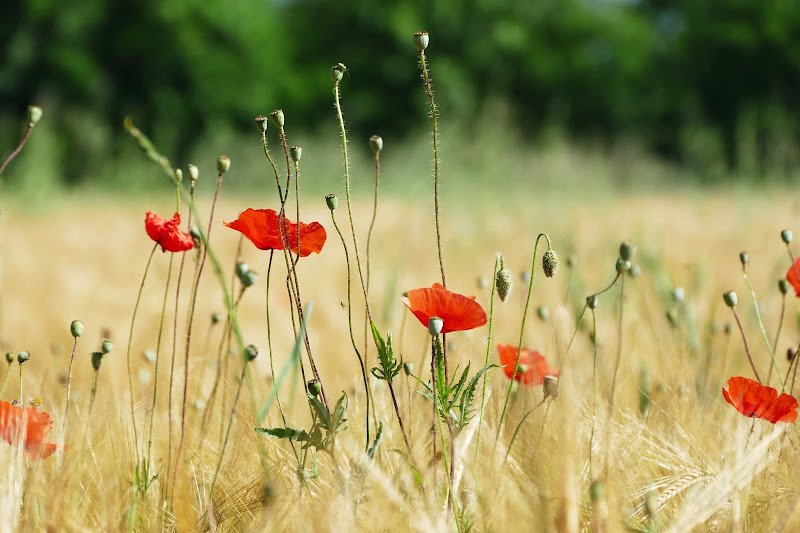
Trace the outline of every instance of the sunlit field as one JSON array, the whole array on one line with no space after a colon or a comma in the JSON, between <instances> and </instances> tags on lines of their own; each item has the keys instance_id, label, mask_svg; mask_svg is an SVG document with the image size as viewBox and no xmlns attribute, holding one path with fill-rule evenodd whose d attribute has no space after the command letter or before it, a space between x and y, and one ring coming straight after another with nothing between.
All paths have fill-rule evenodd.
<instances>
[{"instance_id":1,"label":"sunlit field","mask_svg":"<svg viewBox=\"0 0 800 533\"><path fill-rule=\"evenodd\" d=\"M244 292L237 310L244 342L258 347L258 356L250 365L253 397L242 387L213 496L210 492L231 415L243 363L233 338L215 400L209 405L221 351L227 349L224 319L213 324L212 313L226 314L220 284L208 263L201 278L191 340L185 450L176 463L181 418L188 304L197 250L187 251L177 316L177 338L173 336L178 261L173 264L160 347L158 337L170 253L156 252L143 291L130 348L140 457L146 454L156 366L143 355L158 348L158 386L148 480L138 479L126 360L132 313L152 243L142 223L147 209L169 217L174 207L165 184L164 200L153 205L112 197L62 205L31 214L10 201L0 217L2 255L2 351L32 354L24 366L23 403L35 400L55 421L48 440L67 446L46 460L27 460L13 447L3 444L2 527L7 530L221 529L394 530L690 530L792 530L800 521L794 516L798 436L793 425L743 417L722 398L721 388L732 375L754 378L732 313L722 300L723 291L737 290L740 317L755 364L764 379L770 360L742 274L739 251L749 252L748 272L770 342L774 342L784 299L776 284L791 265L779 232L795 222L796 202L784 192L621 195L597 202L577 195L545 204L528 197L444 204L440 214L448 289L471 296L488 312L496 253L513 274L513 289L505 303L495 296L489 363L499 364L496 344L518 345L528 287L522 274L529 271L536 235L546 231L561 261L553 279L542 274L540 241L523 344L542 353L560 372L557 396L543 401L543 385L513 387L502 435L496 435L509 381L501 368L490 368L479 450L477 440L482 387L477 387L471 419L456 436L451 450L446 422L433 463L432 404L420 383L401 369L392 382L419 474L410 464L386 382L369 375L373 399L369 430L374 440L376 419L385 429L371 459L365 452L365 397L360 367L348 333L347 278L343 249L323 198L301 198L301 220L321 222L329 235L321 253L301 258L297 266L302 302L314 304L308 319L309 341L330 403L347 392L346 429L337 435L333 451L294 452L288 441L255 433L254 427L284 427L273 393L265 310L265 278L269 254L244 239L240 256L260 278ZM381 198L370 250L370 302L374 320L383 337L391 329L396 358L413 364L413 376L430 381L430 334L400 301L403 292L440 282L431 198L412 202ZM270 272L270 324L275 373L284 376L279 392L288 427L310 430L313 420L291 355L294 339L282 251ZM230 283L240 234L223 226L246 208L280 207L272 193L226 198L223 188L209 236ZM593 393L592 319L589 311L570 346L585 297L606 288L616 277L615 263L622 240L634 241L640 275L622 280L598 299L596 397ZM447 334L450 376L484 367L489 326ZM368 367L379 365L372 335L365 336L363 294L351 266L354 340ZM780 374L787 375L787 349L798 344L798 309L793 290L788 294L782 332L775 349ZM70 322L81 319L86 331L78 338L69 414L64 418L66 375L73 343ZM88 405L93 372L90 356L106 337L115 343L98 372L96 399L91 413ZM362 256L373 205L362 198L353 210ZM19 399L19 364L13 360L2 399ZM336 219L354 253L342 193ZM170 365L175 354L171 448L168 412ZM205 195L197 201L205 217L212 199ZM255 420L265 402L269 406L263 421ZM446 186L455 187L459 176L448 176ZM612 386L616 355L620 355L616 381Z\"/></svg>"}]
</instances>

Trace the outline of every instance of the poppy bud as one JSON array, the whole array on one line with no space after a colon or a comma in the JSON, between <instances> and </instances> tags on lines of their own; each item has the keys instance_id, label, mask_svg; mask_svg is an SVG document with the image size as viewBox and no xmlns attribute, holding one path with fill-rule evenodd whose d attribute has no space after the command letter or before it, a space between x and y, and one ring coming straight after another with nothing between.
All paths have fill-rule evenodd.
<instances>
[{"instance_id":1,"label":"poppy bud","mask_svg":"<svg viewBox=\"0 0 800 533\"><path fill-rule=\"evenodd\" d=\"M480 289L485 289L488 287L489 281L487 277L483 276L479 276L477 280L478 285Z\"/></svg>"},{"instance_id":2,"label":"poppy bud","mask_svg":"<svg viewBox=\"0 0 800 533\"><path fill-rule=\"evenodd\" d=\"M558 385L558 381L557 377L553 376L545 376L543 384L543 399L546 399L550 397L555 400L558 396L559 392Z\"/></svg>"},{"instance_id":3,"label":"poppy bud","mask_svg":"<svg viewBox=\"0 0 800 533\"><path fill-rule=\"evenodd\" d=\"M624 260L620 258L617 258L615 267L618 274L621 275L625 273L629 270L631 266L631 262L628 260Z\"/></svg>"},{"instance_id":4,"label":"poppy bud","mask_svg":"<svg viewBox=\"0 0 800 533\"><path fill-rule=\"evenodd\" d=\"M555 251L551 249L548 249L543 256L542 264L545 275L550 278L555 276L558 266L558 257Z\"/></svg>"},{"instance_id":5,"label":"poppy bud","mask_svg":"<svg viewBox=\"0 0 800 533\"><path fill-rule=\"evenodd\" d=\"M183 177L183 172L180 168L176 168L175 170L174 168L174 175L177 181L180 182L182 181Z\"/></svg>"},{"instance_id":6,"label":"poppy bud","mask_svg":"<svg viewBox=\"0 0 800 533\"><path fill-rule=\"evenodd\" d=\"M792 242L793 235L792 230L788 229L786 229L781 232L781 237L784 243L789 244Z\"/></svg>"},{"instance_id":7,"label":"poppy bud","mask_svg":"<svg viewBox=\"0 0 800 533\"><path fill-rule=\"evenodd\" d=\"M201 239L201 231L199 227L195 225L193 225L190 229L189 235L196 241L200 241Z\"/></svg>"},{"instance_id":8,"label":"poppy bud","mask_svg":"<svg viewBox=\"0 0 800 533\"><path fill-rule=\"evenodd\" d=\"M245 288L249 287L255 283L258 279L258 275L252 271L249 271L240 277L240 281Z\"/></svg>"},{"instance_id":9,"label":"poppy bud","mask_svg":"<svg viewBox=\"0 0 800 533\"><path fill-rule=\"evenodd\" d=\"M369 144L371 149L372 149L373 153L378 154L382 150L383 146L383 140L381 136L377 135L372 135L369 140Z\"/></svg>"},{"instance_id":10,"label":"poppy bud","mask_svg":"<svg viewBox=\"0 0 800 533\"><path fill-rule=\"evenodd\" d=\"M99 371L103 358L104 354L101 352L92 352L91 357L91 359L92 365L95 371Z\"/></svg>"},{"instance_id":11,"label":"poppy bud","mask_svg":"<svg viewBox=\"0 0 800 533\"><path fill-rule=\"evenodd\" d=\"M104 339L101 346L101 350L103 354L107 354L108 353L112 350L114 346L113 342L107 339Z\"/></svg>"},{"instance_id":12,"label":"poppy bud","mask_svg":"<svg viewBox=\"0 0 800 533\"><path fill-rule=\"evenodd\" d=\"M788 293L790 289L790 285L788 281L784 278L785 279L780 279L778 282L778 287L780 292L784 295L788 294Z\"/></svg>"},{"instance_id":13,"label":"poppy bud","mask_svg":"<svg viewBox=\"0 0 800 533\"><path fill-rule=\"evenodd\" d=\"M497 272L495 281L497 293L502 302L507 302L513 286L513 277L511 272L507 269L501 269Z\"/></svg>"},{"instance_id":14,"label":"poppy bud","mask_svg":"<svg viewBox=\"0 0 800 533\"><path fill-rule=\"evenodd\" d=\"M678 327L679 323L679 316L677 311L675 308L671 308L666 312L666 316L672 327Z\"/></svg>"},{"instance_id":15,"label":"poppy bud","mask_svg":"<svg viewBox=\"0 0 800 533\"><path fill-rule=\"evenodd\" d=\"M312 396L316 397L320 394L321 390L321 385L319 381L314 379L307 382L307 387L308 391Z\"/></svg>"},{"instance_id":16,"label":"poppy bud","mask_svg":"<svg viewBox=\"0 0 800 533\"><path fill-rule=\"evenodd\" d=\"M28 113L29 127L32 127L36 125L42 117L44 111L40 107L33 105L28 105Z\"/></svg>"},{"instance_id":17,"label":"poppy bud","mask_svg":"<svg viewBox=\"0 0 800 533\"><path fill-rule=\"evenodd\" d=\"M70 329L72 336L77 339L83 334L84 330L84 324L79 320L74 320L71 324Z\"/></svg>"},{"instance_id":18,"label":"poppy bud","mask_svg":"<svg viewBox=\"0 0 800 533\"><path fill-rule=\"evenodd\" d=\"M268 126L268 120L266 116L260 115L255 118L255 120L260 130L264 135L267 130Z\"/></svg>"},{"instance_id":19,"label":"poppy bud","mask_svg":"<svg viewBox=\"0 0 800 533\"><path fill-rule=\"evenodd\" d=\"M284 113L281 109L277 109L270 113L270 117L275 125L280 129L283 129L285 122L285 118Z\"/></svg>"},{"instance_id":20,"label":"poppy bud","mask_svg":"<svg viewBox=\"0 0 800 533\"><path fill-rule=\"evenodd\" d=\"M567 259L567 267L571 269L575 267L576 265L576 258L573 256L569 256Z\"/></svg>"},{"instance_id":21,"label":"poppy bud","mask_svg":"<svg viewBox=\"0 0 800 533\"><path fill-rule=\"evenodd\" d=\"M598 480L592 482L590 489L591 501L596 502L603 500L605 497L605 487L604 483Z\"/></svg>"},{"instance_id":22,"label":"poppy bud","mask_svg":"<svg viewBox=\"0 0 800 533\"><path fill-rule=\"evenodd\" d=\"M749 263L749 256L747 252L744 251L739 254L740 261L743 267Z\"/></svg>"},{"instance_id":23,"label":"poppy bud","mask_svg":"<svg viewBox=\"0 0 800 533\"><path fill-rule=\"evenodd\" d=\"M726 335L730 335L732 332L732 325L728 323L729 324L725 324L724 328L724 332Z\"/></svg>"},{"instance_id":24,"label":"poppy bud","mask_svg":"<svg viewBox=\"0 0 800 533\"><path fill-rule=\"evenodd\" d=\"M258 355L258 350L256 346L252 344L250 344L245 347L244 353L247 358L248 361L253 361Z\"/></svg>"},{"instance_id":25,"label":"poppy bud","mask_svg":"<svg viewBox=\"0 0 800 533\"><path fill-rule=\"evenodd\" d=\"M588 307L593 310L597 308L599 304L599 300L597 296L598 295L591 295L586 298L586 302Z\"/></svg>"},{"instance_id":26,"label":"poppy bud","mask_svg":"<svg viewBox=\"0 0 800 533\"><path fill-rule=\"evenodd\" d=\"M530 283L531 279L531 273L528 271L522 271L521 274L521 278L522 280L526 285Z\"/></svg>"},{"instance_id":27,"label":"poppy bud","mask_svg":"<svg viewBox=\"0 0 800 533\"><path fill-rule=\"evenodd\" d=\"M342 80L344 72L346 71L345 65L341 63L337 63L331 67L330 72L331 78L334 84L338 84L338 82Z\"/></svg>"},{"instance_id":28,"label":"poppy bud","mask_svg":"<svg viewBox=\"0 0 800 533\"><path fill-rule=\"evenodd\" d=\"M406 376L412 376L413 372L413 363L409 362L405 362L403 366Z\"/></svg>"},{"instance_id":29,"label":"poppy bud","mask_svg":"<svg viewBox=\"0 0 800 533\"><path fill-rule=\"evenodd\" d=\"M240 278L241 279L250 269L249 270L249 265L245 262L238 262L236 265L235 270L236 276Z\"/></svg>"},{"instance_id":30,"label":"poppy bud","mask_svg":"<svg viewBox=\"0 0 800 533\"><path fill-rule=\"evenodd\" d=\"M629 241L624 241L626 242L621 243L619 251L620 258L626 261L632 260L637 250L637 248L635 244Z\"/></svg>"},{"instance_id":31,"label":"poppy bud","mask_svg":"<svg viewBox=\"0 0 800 533\"><path fill-rule=\"evenodd\" d=\"M628 273L631 277L636 278L640 276L641 274L641 270L638 264L632 264L630 268Z\"/></svg>"},{"instance_id":32,"label":"poppy bud","mask_svg":"<svg viewBox=\"0 0 800 533\"><path fill-rule=\"evenodd\" d=\"M672 297L675 302L680 303L684 301L684 289L681 287L675 287L672 292Z\"/></svg>"},{"instance_id":33,"label":"poppy bud","mask_svg":"<svg viewBox=\"0 0 800 533\"><path fill-rule=\"evenodd\" d=\"M14 354L9 352L10 353L6 353L6 359L9 364L13 363L13 362L15 358Z\"/></svg>"},{"instance_id":34,"label":"poppy bud","mask_svg":"<svg viewBox=\"0 0 800 533\"><path fill-rule=\"evenodd\" d=\"M144 358L149 362L154 364L157 358L157 355L155 351L151 349L146 349L143 353Z\"/></svg>"},{"instance_id":35,"label":"poppy bud","mask_svg":"<svg viewBox=\"0 0 800 533\"><path fill-rule=\"evenodd\" d=\"M199 175L199 170L197 166L193 164L188 164L188 166L187 167L190 181L193 183L198 179Z\"/></svg>"},{"instance_id":36,"label":"poppy bud","mask_svg":"<svg viewBox=\"0 0 800 533\"><path fill-rule=\"evenodd\" d=\"M222 319L222 315L219 313L213 313L211 317L212 324L214 324L219 323Z\"/></svg>"},{"instance_id":37,"label":"poppy bud","mask_svg":"<svg viewBox=\"0 0 800 533\"><path fill-rule=\"evenodd\" d=\"M229 158L224 155L218 156L217 165L217 169L220 175L228 171L231 163Z\"/></svg>"},{"instance_id":38,"label":"poppy bud","mask_svg":"<svg viewBox=\"0 0 800 533\"><path fill-rule=\"evenodd\" d=\"M797 350L794 348L789 348L787 351L787 359L789 362L793 361L793 360L797 353Z\"/></svg>"},{"instance_id":39,"label":"poppy bud","mask_svg":"<svg viewBox=\"0 0 800 533\"><path fill-rule=\"evenodd\" d=\"M302 147L300 146L292 146L289 148L291 160L296 163L300 161L302 154Z\"/></svg>"},{"instance_id":40,"label":"poppy bud","mask_svg":"<svg viewBox=\"0 0 800 533\"><path fill-rule=\"evenodd\" d=\"M334 194L329 194L325 196L325 200L328 207L331 212L335 210L338 205L338 197Z\"/></svg>"},{"instance_id":41,"label":"poppy bud","mask_svg":"<svg viewBox=\"0 0 800 533\"><path fill-rule=\"evenodd\" d=\"M733 291L729 291L723 294L723 298L726 304L727 305L732 308L736 306L738 302L737 294Z\"/></svg>"},{"instance_id":42,"label":"poppy bud","mask_svg":"<svg viewBox=\"0 0 800 533\"><path fill-rule=\"evenodd\" d=\"M428 328L430 335L434 337L438 336L441 332L443 327L443 320L439 317L434 316L429 318L428 324Z\"/></svg>"},{"instance_id":43,"label":"poppy bud","mask_svg":"<svg viewBox=\"0 0 800 533\"><path fill-rule=\"evenodd\" d=\"M425 50L429 43L429 36L428 32L422 31L418 31L413 34L413 43L416 49L421 52Z\"/></svg>"},{"instance_id":44,"label":"poppy bud","mask_svg":"<svg viewBox=\"0 0 800 533\"><path fill-rule=\"evenodd\" d=\"M30 353L27 351L21 351L17 356L18 363L21 365L30 359Z\"/></svg>"},{"instance_id":45,"label":"poppy bud","mask_svg":"<svg viewBox=\"0 0 800 533\"><path fill-rule=\"evenodd\" d=\"M538 306L537 311L539 318L543 321L547 321L549 317L549 310L547 307L543 306Z\"/></svg>"}]
</instances>

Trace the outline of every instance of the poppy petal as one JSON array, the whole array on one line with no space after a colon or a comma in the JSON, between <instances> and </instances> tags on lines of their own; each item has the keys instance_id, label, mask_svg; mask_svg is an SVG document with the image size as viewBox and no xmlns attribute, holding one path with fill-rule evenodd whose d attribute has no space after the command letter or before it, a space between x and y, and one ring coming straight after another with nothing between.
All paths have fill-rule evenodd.
<instances>
[{"instance_id":1,"label":"poppy petal","mask_svg":"<svg viewBox=\"0 0 800 533\"><path fill-rule=\"evenodd\" d=\"M23 408L5 401L0 401L0 438L12 445L16 445L22 442L24 446L23 453L28 459L43 459L50 456L58 449L65 449L63 445L43 442L53 426L53 420L50 415L34 407Z\"/></svg>"},{"instance_id":2,"label":"poppy petal","mask_svg":"<svg viewBox=\"0 0 800 533\"><path fill-rule=\"evenodd\" d=\"M762 418L772 423L781 422L793 423L797 418L798 400L790 395L783 392L779 397L776 389L762 385L755 381L742 377L733 377L728 380L727 387L721 388L724 399L745 416Z\"/></svg>"},{"instance_id":3,"label":"poppy petal","mask_svg":"<svg viewBox=\"0 0 800 533\"><path fill-rule=\"evenodd\" d=\"M800 297L800 258L797 258L790 267L786 275L786 279L791 285L794 289L797 297Z\"/></svg>"},{"instance_id":4,"label":"poppy petal","mask_svg":"<svg viewBox=\"0 0 800 533\"><path fill-rule=\"evenodd\" d=\"M224 223L225 226L240 232L260 250L283 250L281 224L286 223L285 230L289 247L292 252L297 253L298 243L297 238L299 230L300 238L300 256L305 257L313 253L320 253L327 238L326 232L323 226L317 222L309 224L292 222L287 218L282 222L277 212L271 209L256 209L248 208L240 214L236 220Z\"/></svg>"},{"instance_id":5,"label":"poppy petal","mask_svg":"<svg viewBox=\"0 0 800 533\"><path fill-rule=\"evenodd\" d=\"M472 298L446 290L440 283L434 283L431 288L424 288L408 291L408 296L400 299L426 328L430 317L439 316L443 322L442 333L473 329L485 325L487 321L486 313L480 305Z\"/></svg>"}]
</instances>

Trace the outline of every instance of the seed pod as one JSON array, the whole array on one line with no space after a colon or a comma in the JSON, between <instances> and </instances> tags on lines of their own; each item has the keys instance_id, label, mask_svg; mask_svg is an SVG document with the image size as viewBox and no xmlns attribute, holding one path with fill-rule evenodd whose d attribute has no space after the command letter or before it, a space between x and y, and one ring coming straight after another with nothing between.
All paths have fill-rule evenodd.
<instances>
[{"instance_id":1,"label":"seed pod","mask_svg":"<svg viewBox=\"0 0 800 533\"><path fill-rule=\"evenodd\" d=\"M331 78L334 84L338 84L342 80L344 72L347 70L345 65L341 63L337 63L331 67L330 72Z\"/></svg>"},{"instance_id":2,"label":"seed pod","mask_svg":"<svg viewBox=\"0 0 800 533\"><path fill-rule=\"evenodd\" d=\"M249 266L246 262L238 262L236 265L235 270L236 276L240 278L241 279L246 273L250 271Z\"/></svg>"},{"instance_id":3,"label":"seed pod","mask_svg":"<svg viewBox=\"0 0 800 533\"><path fill-rule=\"evenodd\" d=\"M174 175L177 181L180 182L182 181L183 177L183 171L179 168L175 168L174 171Z\"/></svg>"},{"instance_id":4,"label":"seed pod","mask_svg":"<svg viewBox=\"0 0 800 533\"><path fill-rule=\"evenodd\" d=\"M743 251L744 252L740 252L739 256L741 264L744 266L748 264L749 262L749 256L747 252Z\"/></svg>"},{"instance_id":5,"label":"seed pod","mask_svg":"<svg viewBox=\"0 0 800 533\"><path fill-rule=\"evenodd\" d=\"M285 117L283 112L280 108L270 113L270 117L275 125L280 129L283 129L285 122Z\"/></svg>"},{"instance_id":6,"label":"seed pod","mask_svg":"<svg viewBox=\"0 0 800 533\"><path fill-rule=\"evenodd\" d=\"M369 144L371 149L372 149L373 153L378 154L382 150L383 146L383 140L381 136L377 135L372 135L369 140Z\"/></svg>"},{"instance_id":7,"label":"seed pod","mask_svg":"<svg viewBox=\"0 0 800 533\"><path fill-rule=\"evenodd\" d=\"M781 232L781 237L784 243L789 244L792 242L793 236L792 230L786 229Z\"/></svg>"},{"instance_id":8,"label":"seed pod","mask_svg":"<svg viewBox=\"0 0 800 533\"><path fill-rule=\"evenodd\" d=\"M260 115L255 118L255 120L260 130L264 135L267 130L268 126L268 120L266 116Z\"/></svg>"},{"instance_id":9,"label":"seed pod","mask_svg":"<svg viewBox=\"0 0 800 533\"><path fill-rule=\"evenodd\" d=\"M246 346L244 351L245 355L246 356L248 361L253 361L258 355L258 350L256 346L252 344L248 344L250 345Z\"/></svg>"},{"instance_id":10,"label":"seed pod","mask_svg":"<svg viewBox=\"0 0 800 533\"><path fill-rule=\"evenodd\" d=\"M308 391L312 396L316 397L320 394L321 390L321 385L319 381L315 379L308 381L307 386Z\"/></svg>"},{"instance_id":11,"label":"seed pod","mask_svg":"<svg viewBox=\"0 0 800 533\"><path fill-rule=\"evenodd\" d=\"M188 164L187 169L188 167L188 172L190 180L193 183L198 179L199 175L199 170L197 166L193 164Z\"/></svg>"},{"instance_id":12,"label":"seed pod","mask_svg":"<svg viewBox=\"0 0 800 533\"><path fill-rule=\"evenodd\" d=\"M331 212L335 210L338 205L338 197L334 194L329 194L325 196L326 203Z\"/></svg>"},{"instance_id":13,"label":"seed pod","mask_svg":"<svg viewBox=\"0 0 800 533\"><path fill-rule=\"evenodd\" d=\"M629 241L626 241L620 244L619 254L620 258L625 261L630 261L634 256L637 250L637 248L635 244Z\"/></svg>"},{"instance_id":14,"label":"seed pod","mask_svg":"<svg viewBox=\"0 0 800 533\"><path fill-rule=\"evenodd\" d=\"M427 47L429 43L429 36L428 32L422 31L418 31L413 34L413 43L415 47L419 52L424 51Z\"/></svg>"},{"instance_id":15,"label":"seed pod","mask_svg":"<svg viewBox=\"0 0 800 533\"><path fill-rule=\"evenodd\" d=\"M39 107L31 104L28 108L28 113L29 127L32 127L36 125L42 117L44 111Z\"/></svg>"},{"instance_id":16,"label":"seed pod","mask_svg":"<svg viewBox=\"0 0 800 533\"><path fill-rule=\"evenodd\" d=\"M30 353L27 351L21 351L17 356L17 360L20 365L26 362L30 359Z\"/></svg>"},{"instance_id":17,"label":"seed pod","mask_svg":"<svg viewBox=\"0 0 800 533\"><path fill-rule=\"evenodd\" d=\"M71 324L70 329L72 336L77 339L83 334L84 330L84 325L82 321L78 320L74 320Z\"/></svg>"},{"instance_id":18,"label":"seed pod","mask_svg":"<svg viewBox=\"0 0 800 533\"><path fill-rule=\"evenodd\" d=\"M9 352L7 353L6 354L6 359L9 364L13 363L15 356L13 353Z\"/></svg>"},{"instance_id":19,"label":"seed pod","mask_svg":"<svg viewBox=\"0 0 800 533\"><path fill-rule=\"evenodd\" d=\"M104 339L101 346L101 350L103 354L107 354L108 353L112 350L114 346L113 342L107 339Z\"/></svg>"},{"instance_id":20,"label":"seed pod","mask_svg":"<svg viewBox=\"0 0 800 533\"><path fill-rule=\"evenodd\" d=\"M99 371L104 356L105 355L101 352L94 351L91 355L91 362L93 367L95 371Z\"/></svg>"},{"instance_id":21,"label":"seed pod","mask_svg":"<svg viewBox=\"0 0 800 533\"><path fill-rule=\"evenodd\" d=\"M296 163L300 161L302 154L302 147L300 146L291 146L289 149L291 160Z\"/></svg>"},{"instance_id":22,"label":"seed pod","mask_svg":"<svg viewBox=\"0 0 800 533\"><path fill-rule=\"evenodd\" d=\"M217 169L220 175L223 174L229 170L231 162L229 158L224 155L218 156L217 165Z\"/></svg>"},{"instance_id":23,"label":"seed pod","mask_svg":"<svg viewBox=\"0 0 800 533\"><path fill-rule=\"evenodd\" d=\"M252 286L258 279L258 275L252 271L247 271L240 279L242 286L246 288Z\"/></svg>"},{"instance_id":24,"label":"seed pod","mask_svg":"<svg viewBox=\"0 0 800 533\"><path fill-rule=\"evenodd\" d=\"M599 300L597 295L591 295L586 298L587 305L590 309L594 309L593 310L597 308L599 304Z\"/></svg>"},{"instance_id":25,"label":"seed pod","mask_svg":"<svg viewBox=\"0 0 800 533\"><path fill-rule=\"evenodd\" d=\"M443 320L439 317L435 316L429 318L428 328L430 335L434 337L438 336L441 332L443 327Z\"/></svg>"},{"instance_id":26,"label":"seed pod","mask_svg":"<svg viewBox=\"0 0 800 533\"><path fill-rule=\"evenodd\" d=\"M406 376L412 376L413 372L413 363L409 362L405 362L403 366Z\"/></svg>"},{"instance_id":27,"label":"seed pod","mask_svg":"<svg viewBox=\"0 0 800 533\"><path fill-rule=\"evenodd\" d=\"M780 279L778 282L778 287L780 292L784 295L788 294L788 293L790 289L790 285L788 281L784 278L785 279Z\"/></svg>"},{"instance_id":28,"label":"seed pod","mask_svg":"<svg viewBox=\"0 0 800 533\"><path fill-rule=\"evenodd\" d=\"M736 306L738 302L737 294L733 291L729 291L723 294L723 298L726 304L727 305L732 308Z\"/></svg>"},{"instance_id":29,"label":"seed pod","mask_svg":"<svg viewBox=\"0 0 800 533\"><path fill-rule=\"evenodd\" d=\"M616 270L619 275L625 274L631 267L631 261L627 260L623 260L622 258L617 258L615 266Z\"/></svg>"}]
</instances>

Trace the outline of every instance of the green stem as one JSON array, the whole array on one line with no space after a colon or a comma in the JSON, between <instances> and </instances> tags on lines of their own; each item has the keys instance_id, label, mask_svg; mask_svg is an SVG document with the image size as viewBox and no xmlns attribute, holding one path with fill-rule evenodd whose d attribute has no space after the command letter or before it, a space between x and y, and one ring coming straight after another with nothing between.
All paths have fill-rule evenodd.
<instances>
[{"instance_id":1,"label":"green stem","mask_svg":"<svg viewBox=\"0 0 800 533\"><path fill-rule=\"evenodd\" d=\"M22 150L34 127L33 123L29 122L25 132L22 137L20 142L14 151L10 154L6 158L0 166L0 175L6 167Z\"/></svg>"},{"instance_id":2,"label":"green stem","mask_svg":"<svg viewBox=\"0 0 800 533\"><path fill-rule=\"evenodd\" d=\"M137 469L139 462L138 437L135 415L135 405L132 367L131 358L131 351L134 327L139 306L144 286L151 263L152 259L159 244L156 243L153 247L147 261L134 308L131 323L128 340L126 359L127 359L127 367L129 384L130 396L131 417L132 421L134 436L135 454Z\"/></svg>"},{"instance_id":3,"label":"green stem","mask_svg":"<svg viewBox=\"0 0 800 533\"><path fill-rule=\"evenodd\" d=\"M67 393L66 397L64 419L62 423L62 428L66 428L66 422L68 414L71 395L71 390L72 374L74 359L76 354L78 341L78 337L75 337L71 354L70 361L68 369L67 386ZM5 387L5 381L3 385L3 390L0 390L0 396Z\"/></svg>"},{"instance_id":4,"label":"green stem","mask_svg":"<svg viewBox=\"0 0 800 533\"><path fill-rule=\"evenodd\" d=\"M548 245L548 251L551 247L550 237L541 232L536 238L531 264L531 279L528 288L526 302L523 314L517 355L513 371L511 375L513 379L510 379L507 394L498 427L495 443L496 444L501 434L511 395L513 384L517 375L523 342L527 315L529 308L535 276L536 259L540 237L545 237Z\"/></svg>"},{"instance_id":5,"label":"green stem","mask_svg":"<svg viewBox=\"0 0 800 533\"><path fill-rule=\"evenodd\" d=\"M774 349L777 349L780 337L785 316L786 306L786 295L783 295L782 302L781 311L778 325L773 344ZM767 380L767 384L769 385L771 378L773 368L777 368L775 364L771 362L769 369ZM777 375L781 376L778 370Z\"/></svg>"},{"instance_id":6,"label":"green stem","mask_svg":"<svg viewBox=\"0 0 800 533\"><path fill-rule=\"evenodd\" d=\"M0 397L3 394L8 382L8 380L10 373L10 369L13 363L9 363L7 366L7 370L4 378L2 386L0 389Z\"/></svg>"},{"instance_id":7,"label":"green stem","mask_svg":"<svg viewBox=\"0 0 800 533\"><path fill-rule=\"evenodd\" d=\"M91 415L95 398L98 372L96 369L93 374L89 403L88 410L89 415Z\"/></svg>"},{"instance_id":8,"label":"green stem","mask_svg":"<svg viewBox=\"0 0 800 533\"><path fill-rule=\"evenodd\" d=\"M494 300L496 289L496 284L497 274L500 267L500 262L501 256L498 254L495 261L490 299L489 325L489 329L487 341L487 346L484 367L488 367L492 344L493 326ZM487 378L485 374L482 378L483 382L482 387L482 394L475 453L475 462L477 463L480 452L480 444L484 415L486 398L487 382Z\"/></svg>"},{"instance_id":9,"label":"green stem","mask_svg":"<svg viewBox=\"0 0 800 533\"><path fill-rule=\"evenodd\" d=\"M156 352L156 357L154 371L154 378L153 397L151 405L151 412L149 428L147 455L148 463L152 463L152 445L154 421L157 402L158 382L158 374L160 358L160 350L164 324L164 320L166 312L166 308L173 264L174 254L170 254L170 258L166 283L164 293L157 337Z\"/></svg>"},{"instance_id":10,"label":"green stem","mask_svg":"<svg viewBox=\"0 0 800 533\"><path fill-rule=\"evenodd\" d=\"M592 425L590 434L589 449L589 471L590 479L594 479L593 464L593 445L596 422L597 387L597 357L598 353L597 334L597 327L595 310L591 308L593 324L592 336L593 352L593 367L592 390Z\"/></svg>"},{"instance_id":11,"label":"green stem","mask_svg":"<svg viewBox=\"0 0 800 533\"><path fill-rule=\"evenodd\" d=\"M749 348L743 328L737 313L734 307L730 307L733 313L738 327L742 336L744 347L749 361L752 369L757 380L759 384L763 384L763 383L757 371L752 357Z\"/></svg>"},{"instance_id":12,"label":"green stem","mask_svg":"<svg viewBox=\"0 0 800 533\"><path fill-rule=\"evenodd\" d=\"M24 406L23 399L23 370L22 363L19 363L19 402L20 406Z\"/></svg>"},{"instance_id":13,"label":"green stem","mask_svg":"<svg viewBox=\"0 0 800 533\"><path fill-rule=\"evenodd\" d=\"M229 422L222 447L217 467L213 479L209 493L209 501L212 501L214 491L225 453L235 415L243 383L246 381L246 373L248 365L246 358L237 389L233 405Z\"/></svg>"},{"instance_id":14,"label":"green stem","mask_svg":"<svg viewBox=\"0 0 800 533\"><path fill-rule=\"evenodd\" d=\"M767 336L759 310L755 292L749 280L746 272L743 266L743 278L750 292L757 321L764 342L771 357L771 364L777 366L777 363L774 350ZM781 392L785 392L785 383L782 379L779 372L778 376L781 383Z\"/></svg>"},{"instance_id":15,"label":"green stem","mask_svg":"<svg viewBox=\"0 0 800 533\"><path fill-rule=\"evenodd\" d=\"M527 411L518 424L512 436L511 440L507 449L506 455L504 460L504 464L506 463L510 455L511 450L521 428L526 419L539 407L546 401L543 399L541 402L528 411Z\"/></svg>"}]
</instances>

